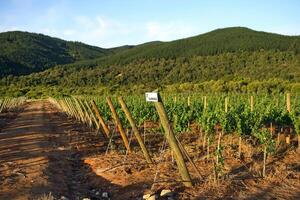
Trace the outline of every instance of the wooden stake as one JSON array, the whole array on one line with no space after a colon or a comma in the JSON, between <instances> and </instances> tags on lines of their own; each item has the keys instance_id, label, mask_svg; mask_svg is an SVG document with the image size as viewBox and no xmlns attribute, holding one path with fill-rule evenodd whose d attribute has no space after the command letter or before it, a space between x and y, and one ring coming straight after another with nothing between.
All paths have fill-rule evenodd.
<instances>
[{"instance_id":1,"label":"wooden stake","mask_svg":"<svg viewBox=\"0 0 300 200\"><path fill-rule=\"evenodd\" d=\"M163 103L162 103L160 95L158 93L159 99L159 101L154 103L159 116L161 122L164 129L166 133L166 137L171 148L175 155L175 159L180 173L183 181L183 184L187 187L192 187L192 183L191 178L183 158L182 152L181 151L176 140L173 130L171 126L164 107Z\"/></svg>"},{"instance_id":2,"label":"wooden stake","mask_svg":"<svg viewBox=\"0 0 300 200\"><path fill-rule=\"evenodd\" d=\"M225 113L229 112L228 111L228 107L229 99L227 96L225 99Z\"/></svg>"},{"instance_id":3,"label":"wooden stake","mask_svg":"<svg viewBox=\"0 0 300 200\"><path fill-rule=\"evenodd\" d=\"M84 101L85 104L89 113L89 114L91 117L97 129L98 131L100 127L99 123L96 118L90 106L87 101Z\"/></svg>"},{"instance_id":4,"label":"wooden stake","mask_svg":"<svg viewBox=\"0 0 300 200\"><path fill-rule=\"evenodd\" d=\"M92 127L92 120L89 114L88 113L88 112L85 106L81 100L79 98L78 101L80 106L83 110L84 115L87 123L88 123L89 127Z\"/></svg>"},{"instance_id":5,"label":"wooden stake","mask_svg":"<svg viewBox=\"0 0 300 200\"><path fill-rule=\"evenodd\" d=\"M290 135L289 133L286 137L286 144L290 144Z\"/></svg>"},{"instance_id":6,"label":"wooden stake","mask_svg":"<svg viewBox=\"0 0 300 200\"><path fill-rule=\"evenodd\" d=\"M210 156L210 139L208 135L207 140L207 160L209 160Z\"/></svg>"},{"instance_id":7,"label":"wooden stake","mask_svg":"<svg viewBox=\"0 0 300 200\"><path fill-rule=\"evenodd\" d=\"M80 105L78 101L74 96L73 99L74 100L77 111L80 113L80 118L82 123L86 123L85 115L84 114L83 110Z\"/></svg>"},{"instance_id":8,"label":"wooden stake","mask_svg":"<svg viewBox=\"0 0 300 200\"><path fill-rule=\"evenodd\" d=\"M291 110L291 98L290 100L291 96L290 93L287 93L286 100L286 104L287 110L290 114ZM286 144L290 144L290 141L291 127L288 134L286 137Z\"/></svg>"},{"instance_id":9,"label":"wooden stake","mask_svg":"<svg viewBox=\"0 0 300 200\"><path fill-rule=\"evenodd\" d=\"M71 117L75 117L75 114L71 106L67 100L67 98L64 98L63 100L66 105L68 109L68 115Z\"/></svg>"},{"instance_id":10,"label":"wooden stake","mask_svg":"<svg viewBox=\"0 0 300 200\"><path fill-rule=\"evenodd\" d=\"M118 100L132 128L134 134L137 139L138 142L143 152L145 158L148 164L152 164L153 162L144 143L136 125L130 112L128 109L128 108L122 97L119 97Z\"/></svg>"},{"instance_id":11,"label":"wooden stake","mask_svg":"<svg viewBox=\"0 0 300 200\"><path fill-rule=\"evenodd\" d=\"M190 157L185 149L176 136L175 137L181 150L189 161L197 174L200 180L201 178L202 180L202 176L200 172L193 161Z\"/></svg>"},{"instance_id":12,"label":"wooden stake","mask_svg":"<svg viewBox=\"0 0 300 200\"><path fill-rule=\"evenodd\" d=\"M95 101L93 99L91 102L92 106L97 118L98 118L100 125L101 125L104 132L107 137L108 139L110 134L109 131L109 130L102 117L101 116L97 106L96 105Z\"/></svg>"},{"instance_id":13,"label":"wooden stake","mask_svg":"<svg viewBox=\"0 0 300 200\"><path fill-rule=\"evenodd\" d=\"M112 116L119 131L125 146L128 151L129 154L131 151L131 149L129 145L128 139L122 125L120 120L117 114L110 97L106 97L106 100L109 106L112 113Z\"/></svg>"},{"instance_id":14,"label":"wooden stake","mask_svg":"<svg viewBox=\"0 0 300 200\"><path fill-rule=\"evenodd\" d=\"M265 176L266 166L267 152L267 148L265 145L263 153L263 168L262 175L264 179Z\"/></svg>"},{"instance_id":15,"label":"wooden stake","mask_svg":"<svg viewBox=\"0 0 300 200\"><path fill-rule=\"evenodd\" d=\"M207 108L207 98L208 97L204 96L204 110L208 109Z\"/></svg>"},{"instance_id":16,"label":"wooden stake","mask_svg":"<svg viewBox=\"0 0 300 200\"><path fill-rule=\"evenodd\" d=\"M69 98L64 99L66 100L67 104L69 104L70 108L72 108L74 116L72 117L75 117L79 122L80 120L80 114L76 108L76 106L74 106L74 102Z\"/></svg>"},{"instance_id":17,"label":"wooden stake","mask_svg":"<svg viewBox=\"0 0 300 200\"><path fill-rule=\"evenodd\" d=\"M60 106L63 111L64 112L68 114L64 103L62 99L61 99L59 100L58 101L58 102Z\"/></svg>"},{"instance_id":18,"label":"wooden stake","mask_svg":"<svg viewBox=\"0 0 300 200\"><path fill-rule=\"evenodd\" d=\"M218 152L220 149L221 144L221 140L222 132L219 132L218 136L217 147ZM219 162L219 156L217 153L216 159L216 163L218 166Z\"/></svg>"},{"instance_id":19,"label":"wooden stake","mask_svg":"<svg viewBox=\"0 0 300 200\"><path fill-rule=\"evenodd\" d=\"M273 137L274 130L273 132L273 123L271 121L270 126L270 132Z\"/></svg>"},{"instance_id":20,"label":"wooden stake","mask_svg":"<svg viewBox=\"0 0 300 200\"><path fill-rule=\"evenodd\" d=\"M281 132L279 132L277 136L277 145L276 143L277 148L278 148L280 144L280 140Z\"/></svg>"},{"instance_id":21,"label":"wooden stake","mask_svg":"<svg viewBox=\"0 0 300 200\"><path fill-rule=\"evenodd\" d=\"M287 110L290 114L291 110L291 98L290 100L291 96L290 93L287 93L286 103L287 109Z\"/></svg>"},{"instance_id":22,"label":"wooden stake","mask_svg":"<svg viewBox=\"0 0 300 200\"><path fill-rule=\"evenodd\" d=\"M252 95L250 98L250 109L252 113L254 109L254 99Z\"/></svg>"}]
</instances>

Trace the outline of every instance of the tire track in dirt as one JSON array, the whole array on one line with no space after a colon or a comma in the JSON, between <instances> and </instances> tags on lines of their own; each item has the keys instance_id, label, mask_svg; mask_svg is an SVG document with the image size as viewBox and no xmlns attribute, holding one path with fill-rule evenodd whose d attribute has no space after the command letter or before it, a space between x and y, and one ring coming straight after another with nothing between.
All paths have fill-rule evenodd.
<instances>
[{"instance_id":1,"label":"tire track in dirt","mask_svg":"<svg viewBox=\"0 0 300 200\"><path fill-rule=\"evenodd\" d=\"M85 150L90 149L85 143L90 140L87 136L92 134L83 130L82 134L79 127L75 125L73 120L69 119L55 108L48 101L33 101L25 104L23 112L19 113L16 118L8 123L0 132L0 199L35 199L41 195L51 193L57 197L64 196L70 199L79 199L90 196L90 191L92 187L87 182L85 173L89 172L88 167L83 164L80 158L81 154L85 153ZM97 140L92 141L97 142Z\"/></svg>"}]
</instances>

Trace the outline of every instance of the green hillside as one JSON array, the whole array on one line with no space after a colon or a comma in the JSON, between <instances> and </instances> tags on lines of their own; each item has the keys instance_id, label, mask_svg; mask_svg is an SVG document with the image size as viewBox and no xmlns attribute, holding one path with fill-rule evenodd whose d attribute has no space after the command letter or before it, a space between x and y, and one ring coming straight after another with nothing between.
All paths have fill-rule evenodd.
<instances>
[{"instance_id":1,"label":"green hillside","mask_svg":"<svg viewBox=\"0 0 300 200\"><path fill-rule=\"evenodd\" d=\"M149 42L120 52L110 56L103 57L99 59L87 60L73 64L59 66L45 73L48 77L53 73L62 73L64 77L76 77L76 81L86 84L86 78L92 84L95 82L110 85L146 84L150 83L155 85L172 84L178 82L197 82L222 79L227 80L233 79L238 80L242 79L259 80L277 78L292 81L300 81L299 57L300 49L300 36L285 36L271 33L259 32L246 28L235 27L233 28L219 29L208 33L193 37L169 42Z\"/></svg>"},{"instance_id":2,"label":"green hillside","mask_svg":"<svg viewBox=\"0 0 300 200\"><path fill-rule=\"evenodd\" d=\"M1 80L0 85L8 87L13 83L13 87L24 88L40 87L53 89L55 93L95 93L103 91L110 92L120 91L135 92L144 91L158 87L162 88L173 85L175 89L187 84L189 85L188 89L203 90L208 89L224 92L233 91L257 91L262 90L271 91L298 90L300 79L300 36L288 36L256 31L247 28L237 27L217 30L193 37L169 42L151 42L135 46L125 46L108 50L95 59L84 59L87 55L75 62L63 65L59 65L42 72L20 77L6 77ZM4 57L3 62L7 62Z\"/></svg>"},{"instance_id":3,"label":"green hillside","mask_svg":"<svg viewBox=\"0 0 300 200\"><path fill-rule=\"evenodd\" d=\"M29 73L42 71L56 65L71 63L82 60L97 58L118 52L118 48L112 50L91 46L78 42L70 42L40 34L16 31L8 32L0 33L0 76L10 75L8 74L16 75L29 74Z\"/></svg>"},{"instance_id":4,"label":"green hillside","mask_svg":"<svg viewBox=\"0 0 300 200\"><path fill-rule=\"evenodd\" d=\"M166 58L185 57L215 55L232 52L245 51L250 52L264 50L291 51L295 52L296 54L300 53L300 36L284 36L282 35L255 31L247 28L239 27L233 27L231 28L219 29L193 37L167 42L152 42L136 46L136 47L120 53L109 59L124 62L135 60L141 58Z\"/></svg>"}]
</instances>

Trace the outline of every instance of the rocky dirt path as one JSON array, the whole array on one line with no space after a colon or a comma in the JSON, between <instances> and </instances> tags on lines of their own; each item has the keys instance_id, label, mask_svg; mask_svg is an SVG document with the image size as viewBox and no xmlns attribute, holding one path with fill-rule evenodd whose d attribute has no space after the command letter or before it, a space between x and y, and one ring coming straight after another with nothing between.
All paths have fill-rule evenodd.
<instances>
[{"instance_id":1,"label":"rocky dirt path","mask_svg":"<svg viewBox=\"0 0 300 200\"><path fill-rule=\"evenodd\" d=\"M93 153L88 151L89 146L100 141L87 137L87 133L90 137L95 134L84 131L81 132L79 127L74 127L74 120L69 119L47 101L33 101L25 104L21 112L0 130L0 199L15 199L19 200L28 199L39 199L42 195L51 193L57 197L63 199L76 199L91 198L92 192L97 190L91 186L86 179L86 173L90 173L88 167L84 165L80 158L83 153Z\"/></svg>"}]
</instances>

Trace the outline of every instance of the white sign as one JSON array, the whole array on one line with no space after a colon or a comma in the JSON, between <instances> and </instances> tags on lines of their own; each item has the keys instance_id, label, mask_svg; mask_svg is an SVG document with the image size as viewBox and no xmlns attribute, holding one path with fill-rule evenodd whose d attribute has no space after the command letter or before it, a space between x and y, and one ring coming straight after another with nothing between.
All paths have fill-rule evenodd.
<instances>
[{"instance_id":1,"label":"white sign","mask_svg":"<svg viewBox=\"0 0 300 200\"><path fill-rule=\"evenodd\" d=\"M157 92L148 92L146 93L145 94L147 103L148 102L158 102L159 99L158 94Z\"/></svg>"}]
</instances>

